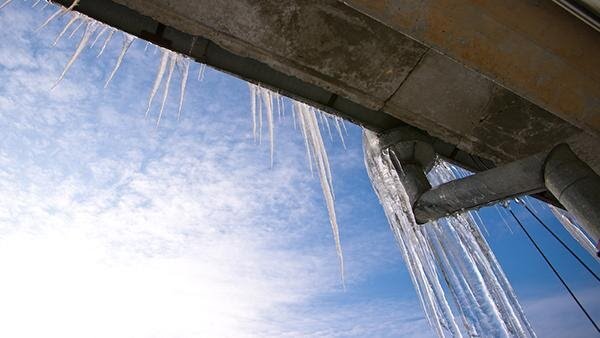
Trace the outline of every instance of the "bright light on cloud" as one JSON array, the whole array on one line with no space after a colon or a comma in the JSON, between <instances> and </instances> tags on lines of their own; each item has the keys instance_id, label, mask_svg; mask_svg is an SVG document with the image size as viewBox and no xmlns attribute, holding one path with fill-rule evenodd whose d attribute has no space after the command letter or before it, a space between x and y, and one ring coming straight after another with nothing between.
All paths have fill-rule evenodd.
<instances>
[{"instance_id":1,"label":"bright light on cloud","mask_svg":"<svg viewBox=\"0 0 600 338\"><path fill-rule=\"evenodd\" d=\"M343 304L326 300L343 296L336 255L317 179L309 174L301 138L289 119L283 120L279 139L275 165L271 170L268 149L252 140L246 84L212 71L203 84L191 84L181 121L175 120L176 102L168 103L159 130L152 119L144 120L145 100L154 75L143 70L155 69L157 58L135 43L108 90L101 88L119 49L118 42L100 59L85 51L61 83L50 91L79 38L64 39L54 48L49 46L61 27L52 25L37 35L31 32L45 16L19 2L0 12L0 23L12 29L1 31L0 72L4 80L0 85L0 222L0 312L2 337L185 337L308 336L389 336L398 331L410 336L428 335L424 318L404 309L406 304L414 306L414 299L404 302L356 299ZM350 287L366 278L371 268L398 262L392 240L387 235L383 218L376 229L369 221L370 238L353 238L349 229L345 238L350 260L348 272ZM348 152L332 156L351 173L362 173L360 140ZM375 249L373 239L382 239L389 246ZM354 138L359 140L360 130L353 128ZM341 210L354 207L340 203ZM381 258L384 252L395 258Z\"/></svg>"}]
</instances>

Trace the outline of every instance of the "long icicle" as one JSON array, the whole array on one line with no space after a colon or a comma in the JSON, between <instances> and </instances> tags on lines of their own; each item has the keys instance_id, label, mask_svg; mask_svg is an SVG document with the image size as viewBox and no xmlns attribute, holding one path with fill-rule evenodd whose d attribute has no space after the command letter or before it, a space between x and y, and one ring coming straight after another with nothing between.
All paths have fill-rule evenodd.
<instances>
[{"instance_id":1,"label":"long icicle","mask_svg":"<svg viewBox=\"0 0 600 338\"><path fill-rule=\"evenodd\" d=\"M13 0L7 0L4 2L0 5L0 10L10 4Z\"/></svg>"},{"instance_id":2,"label":"long icicle","mask_svg":"<svg viewBox=\"0 0 600 338\"><path fill-rule=\"evenodd\" d=\"M64 77L73 64L79 56L85 47L90 38L91 35L97 27L96 23L90 20L87 24L85 31L75 51L65 67L59 78L53 86L51 87L52 89L56 87Z\"/></svg>"},{"instance_id":3,"label":"long icicle","mask_svg":"<svg viewBox=\"0 0 600 338\"><path fill-rule=\"evenodd\" d=\"M157 73L151 90L150 95L148 100L147 109L145 113L145 118L147 118L154 98L162 82L163 77L166 70L167 65L169 58L169 51L163 50Z\"/></svg>"},{"instance_id":4,"label":"long icicle","mask_svg":"<svg viewBox=\"0 0 600 338\"><path fill-rule=\"evenodd\" d=\"M105 32L109 29L109 26L105 25L104 25L102 29L96 36L92 43L90 44L90 48L93 48L95 45L99 40L99 38L103 36Z\"/></svg>"},{"instance_id":5,"label":"long icicle","mask_svg":"<svg viewBox=\"0 0 600 338\"><path fill-rule=\"evenodd\" d=\"M97 56L98 57L100 57L104 52L107 46L112 39L113 36L116 31L116 29L111 29L111 30L105 40Z\"/></svg>"},{"instance_id":6,"label":"long icicle","mask_svg":"<svg viewBox=\"0 0 600 338\"><path fill-rule=\"evenodd\" d=\"M56 18L61 16L70 11L76 6L77 6L80 0L74 0L72 4L67 8L63 7L61 7L48 18L41 26L36 29L36 31L38 31L45 27L52 21ZM49 2L45 3L48 4Z\"/></svg>"},{"instance_id":7,"label":"long icicle","mask_svg":"<svg viewBox=\"0 0 600 338\"><path fill-rule=\"evenodd\" d=\"M169 90L170 85L172 77L176 62L176 54L172 53L170 53L170 59L169 68L166 81L165 84L163 93L163 97L159 114L156 125L157 129L159 125L162 117L165 104L168 96Z\"/></svg>"},{"instance_id":8,"label":"long icicle","mask_svg":"<svg viewBox=\"0 0 600 338\"><path fill-rule=\"evenodd\" d=\"M189 73L190 64L190 60L186 58L181 57L180 60L183 64L184 63L182 71L182 77L180 87L180 95L177 120L180 120L180 118L183 106L185 95L186 89Z\"/></svg>"},{"instance_id":9,"label":"long icicle","mask_svg":"<svg viewBox=\"0 0 600 338\"><path fill-rule=\"evenodd\" d=\"M43 24L36 29L36 32L39 31L48 25L53 20L66 12L66 8L62 7L61 7L56 11L49 17L47 19Z\"/></svg>"},{"instance_id":10,"label":"long icicle","mask_svg":"<svg viewBox=\"0 0 600 338\"><path fill-rule=\"evenodd\" d=\"M204 78L206 69L206 65L202 63L201 63L199 68L197 80L200 81L202 81Z\"/></svg>"},{"instance_id":11,"label":"long icicle","mask_svg":"<svg viewBox=\"0 0 600 338\"><path fill-rule=\"evenodd\" d=\"M74 37L75 35L79 30L85 23L84 19L83 21L80 22L69 35L69 39Z\"/></svg>"},{"instance_id":12,"label":"long icicle","mask_svg":"<svg viewBox=\"0 0 600 338\"><path fill-rule=\"evenodd\" d=\"M269 127L270 149L270 159L271 167L273 167L274 163L274 150L275 142L274 129L273 97L272 92L270 92L269 99L269 104L268 102L269 107L267 117Z\"/></svg>"},{"instance_id":13,"label":"long icicle","mask_svg":"<svg viewBox=\"0 0 600 338\"><path fill-rule=\"evenodd\" d=\"M348 149L346 147L345 141L340 124L340 119L337 117L334 118L334 119L337 132L344 148L344 149Z\"/></svg>"},{"instance_id":14,"label":"long icicle","mask_svg":"<svg viewBox=\"0 0 600 338\"><path fill-rule=\"evenodd\" d=\"M56 45L63 35L65 34L72 24L81 19L81 15L77 13L74 13L72 17L67 23L64 27L62 31L57 36L52 44L52 46L56 46Z\"/></svg>"},{"instance_id":15,"label":"long icicle","mask_svg":"<svg viewBox=\"0 0 600 338\"><path fill-rule=\"evenodd\" d=\"M128 50L135 39L136 38L125 33L123 33L123 44L122 49L119 55L116 63L104 86L104 88L108 88L107 87L114 76L120 67L125 56Z\"/></svg>"},{"instance_id":16,"label":"long icicle","mask_svg":"<svg viewBox=\"0 0 600 338\"><path fill-rule=\"evenodd\" d=\"M334 196L332 186L331 175L327 155L319 128L315 111L305 105L301 113L307 127L307 131L312 141L313 153L316 158L316 165L319 175L320 181L326 204L335 244L337 254L339 261L342 283L345 289L345 283L344 262L340 239L339 228L336 215L334 203Z\"/></svg>"},{"instance_id":17,"label":"long icicle","mask_svg":"<svg viewBox=\"0 0 600 338\"><path fill-rule=\"evenodd\" d=\"M257 110L256 112L257 106L257 86L251 83L248 83L249 89L250 89L251 107L252 124L253 128L252 130L253 132L253 138L256 143L257 139Z\"/></svg>"}]
</instances>

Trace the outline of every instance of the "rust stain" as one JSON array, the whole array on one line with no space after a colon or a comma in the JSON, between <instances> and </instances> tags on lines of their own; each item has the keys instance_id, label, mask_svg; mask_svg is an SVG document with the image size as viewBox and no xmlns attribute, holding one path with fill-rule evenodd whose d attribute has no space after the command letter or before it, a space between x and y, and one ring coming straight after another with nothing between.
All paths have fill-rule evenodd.
<instances>
[{"instance_id":1,"label":"rust stain","mask_svg":"<svg viewBox=\"0 0 600 338\"><path fill-rule=\"evenodd\" d=\"M415 2L392 0L383 1L353 0L354 5L398 30L434 47L471 68L475 69L514 91L570 122L589 131L600 133L600 107L595 107L589 102L597 102L600 98L600 35L551 3L528 0L424 0L418 7L405 4ZM414 18L422 18L417 25Z\"/></svg>"}]
</instances>

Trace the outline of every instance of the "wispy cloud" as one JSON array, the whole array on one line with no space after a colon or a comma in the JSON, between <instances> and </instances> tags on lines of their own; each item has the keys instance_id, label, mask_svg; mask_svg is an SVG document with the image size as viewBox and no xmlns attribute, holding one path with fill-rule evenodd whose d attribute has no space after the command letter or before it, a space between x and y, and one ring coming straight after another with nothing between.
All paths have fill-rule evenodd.
<instances>
[{"instance_id":1,"label":"wispy cloud","mask_svg":"<svg viewBox=\"0 0 600 338\"><path fill-rule=\"evenodd\" d=\"M4 80L0 85L0 212L0 265L4 274L0 282L0 315L3 319L0 335L15 337L58 336L62 337L303 336L421 336L429 330L414 303L356 299L348 304L332 304L323 299L342 294L334 248L316 178L309 175L302 142L288 119L277 140L279 151L270 170L267 147L252 143L246 85L223 74L207 74L207 83L188 96L181 121L173 114L167 115L158 130L142 116L153 73L158 59L135 43L111 86L104 92L101 85L116 56L113 49L100 59L87 50L56 89L50 91L78 38L64 39L55 47L49 46L61 25L51 25L36 35L32 33L42 16L17 3L0 12L0 21L11 30L1 31L0 74ZM384 240L385 223L367 239L353 235L351 221L342 231L349 254L349 286L362 282L371 270L389 263L393 245L373 250L374 239ZM339 156L344 171L363 170L351 164L361 155L359 146ZM176 112L177 102L170 102L164 111Z\"/></svg>"}]
</instances>

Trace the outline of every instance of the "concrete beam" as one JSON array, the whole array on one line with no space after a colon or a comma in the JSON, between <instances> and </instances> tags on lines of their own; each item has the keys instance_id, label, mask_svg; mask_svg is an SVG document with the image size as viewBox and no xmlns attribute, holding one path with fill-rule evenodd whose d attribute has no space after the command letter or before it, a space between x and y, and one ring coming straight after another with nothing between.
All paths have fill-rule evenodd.
<instances>
[{"instance_id":1,"label":"concrete beam","mask_svg":"<svg viewBox=\"0 0 600 338\"><path fill-rule=\"evenodd\" d=\"M485 0L481 1L465 0L430 0L416 1L394 0L343 0L346 4L448 56L469 68L479 72L495 82L593 135L600 135L600 51L600 33L568 13L551 1L523 0Z\"/></svg>"},{"instance_id":2,"label":"concrete beam","mask_svg":"<svg viewBox=\"0 0 600 338\"><path fill-rule=\"evenodd\" d=\"M231 0L113 0L129 10L126 15L96 10L114 1L102 0L82 0L78 9L113 22L119 28L131 28L139 16L141 21L165 24L164 36L173 42L170 48L187 54L192 37L200 37L191 55L203 62L241 77L277 89L285 94L355 121L371 129L382 130L395 127L401 121L417 126L455 149L491 160L496 164L507 163L538 152L549 150L556 144L578 140L577 153L600 172L600 157L589 144L600 143L599 139L502 86L480 72L431 49L426 45L336 1L298 0L281 1ZM488 62L494 62L504 54L489 55Z\"/></svg>"}]
</instances>

